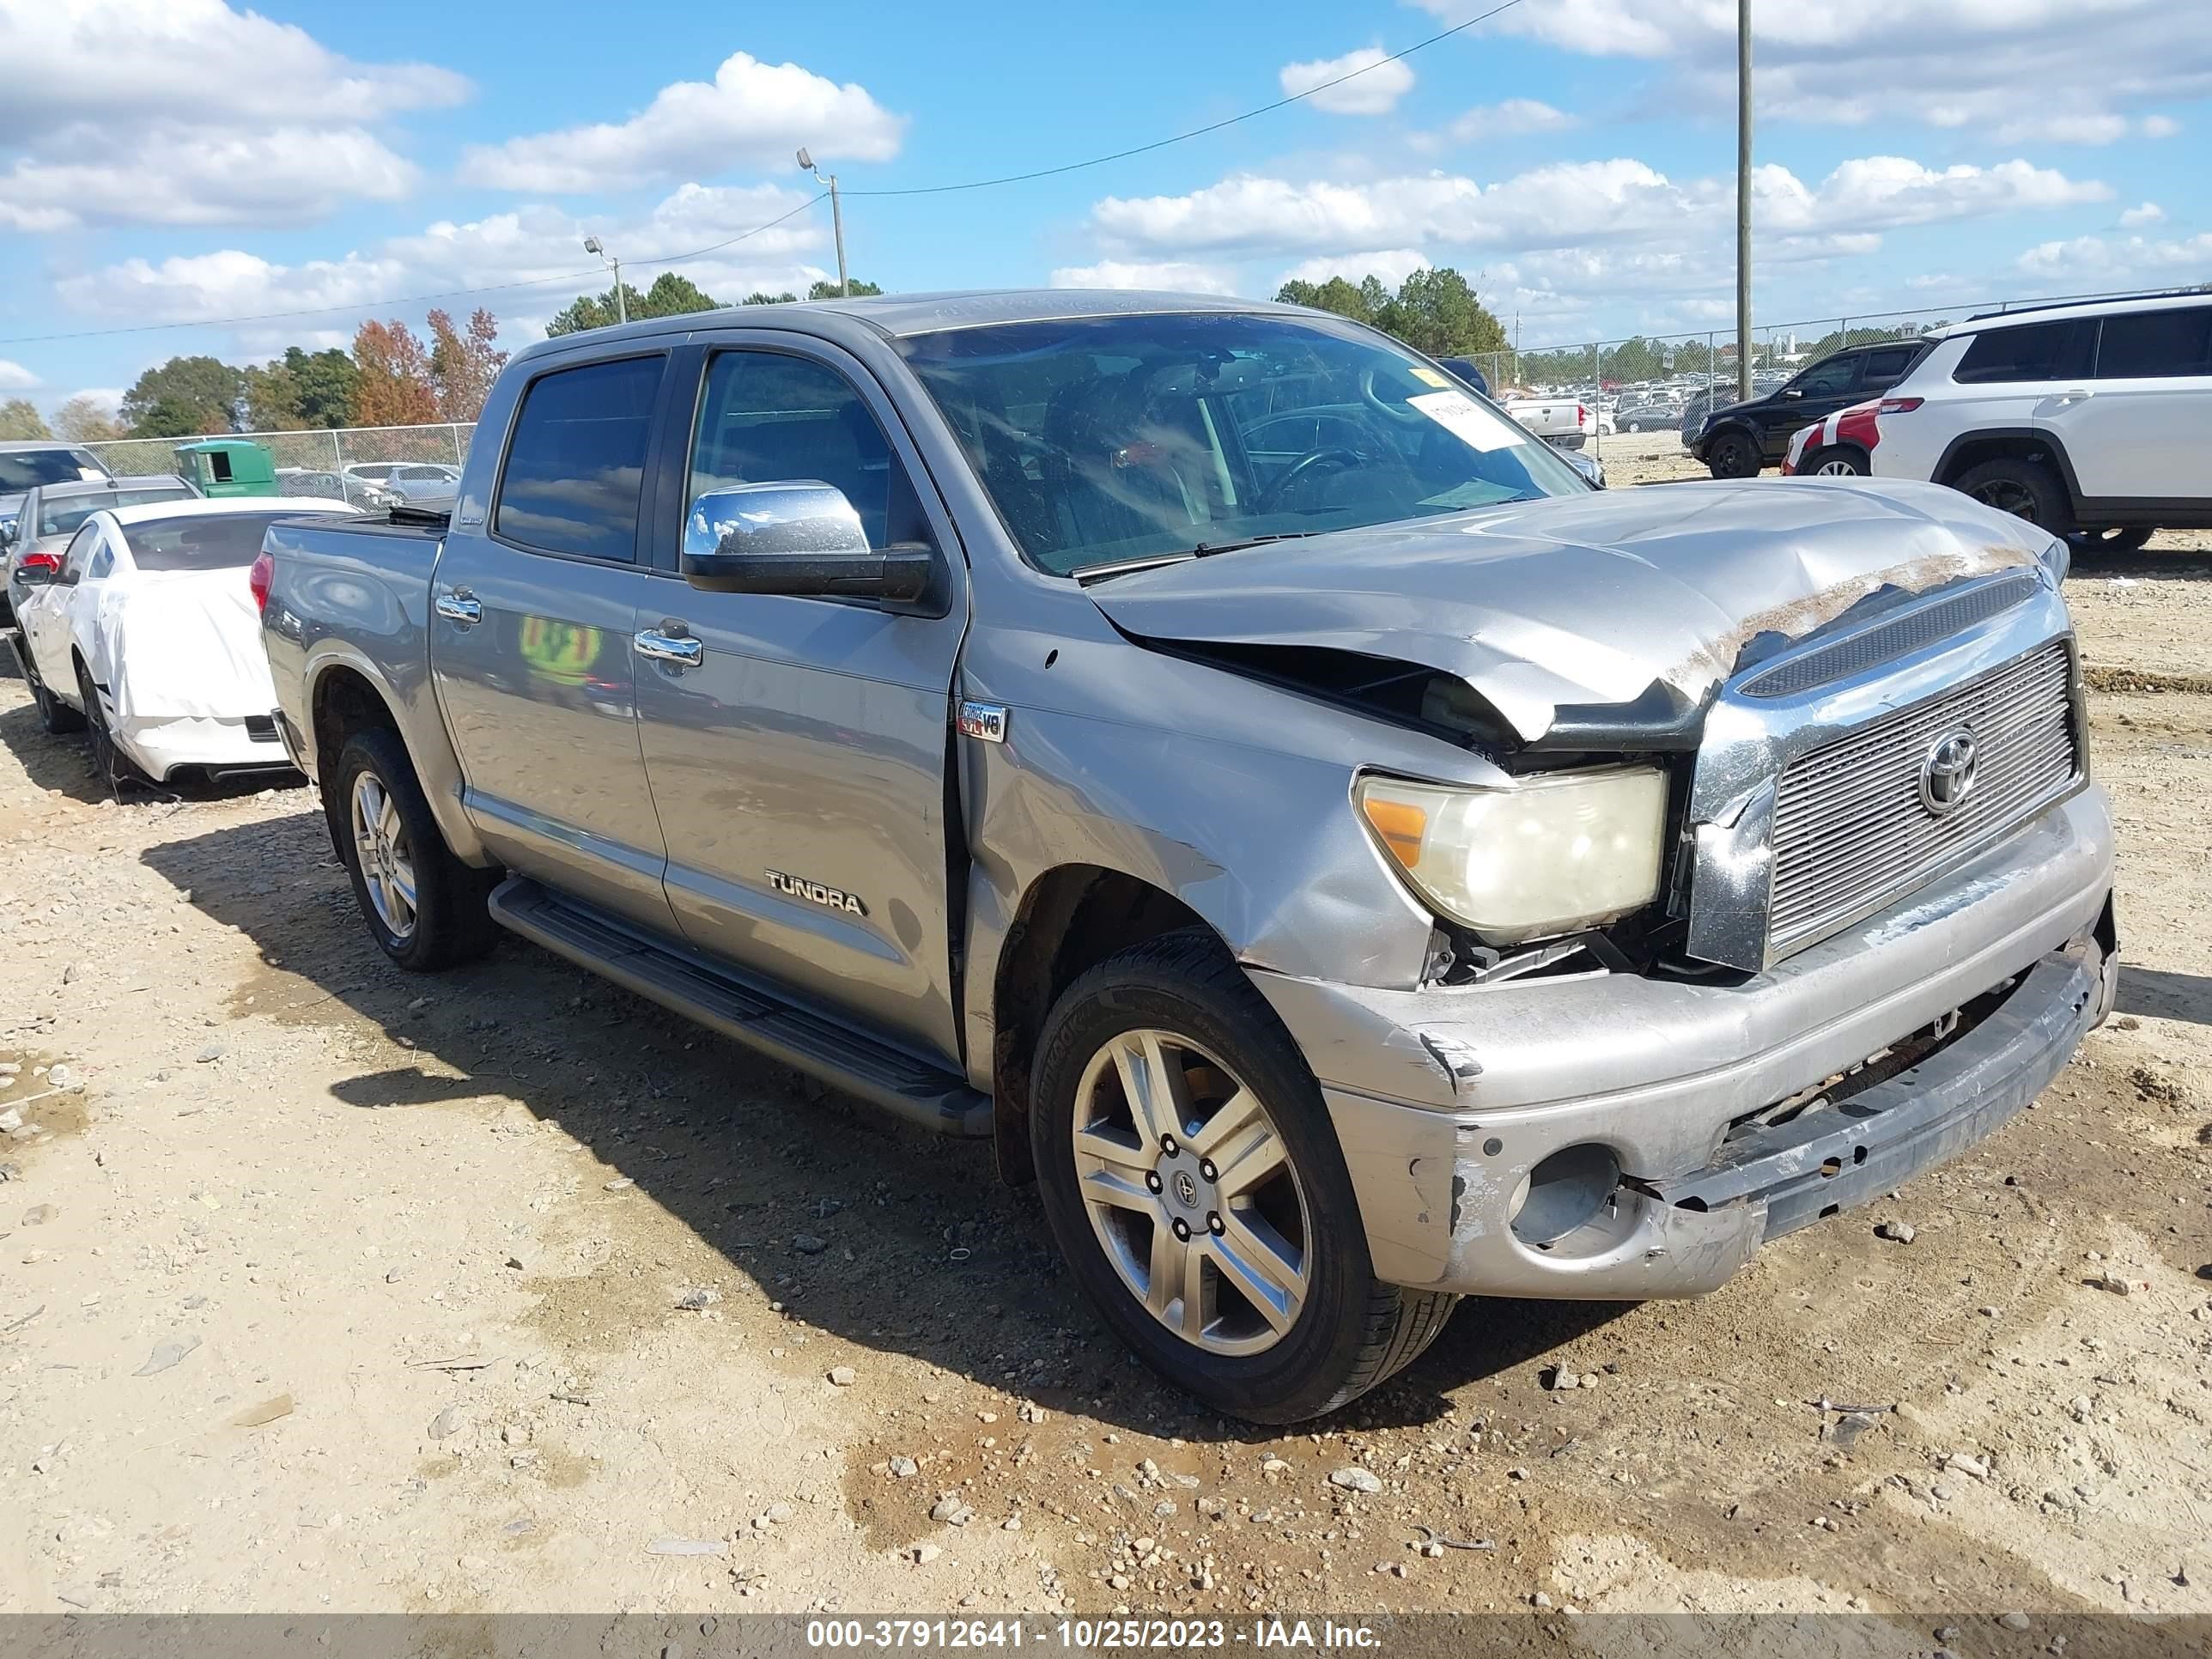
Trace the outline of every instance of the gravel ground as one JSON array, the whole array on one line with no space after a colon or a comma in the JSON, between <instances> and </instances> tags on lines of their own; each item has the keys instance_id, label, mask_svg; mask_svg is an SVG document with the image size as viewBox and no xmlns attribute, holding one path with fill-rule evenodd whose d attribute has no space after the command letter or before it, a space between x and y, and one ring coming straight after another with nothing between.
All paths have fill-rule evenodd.
<instances>
[{"instance_id":1,"label":"gravel ground","mask_svg":"<svg viewBox=\"0 0 2212 1659\"><path fill-rule=\"evenodd\" d=\"M983 1149L921 1139L516 941L471 968L428 981L389 971L364 935L309 797L299 789L116 806L94 792L79 743L42 735L19 680L0 678L0 895L10 990L0 1016L0 1611L1400 1609L2212 1611L2212 943L2207 807L2212 807L2212 554L2173 538L2070 583L2092 666L2094 742L2123 830L2124 1010L2030 1114L1893 1200L1791 1236L1714 1297L1642 1306L1468 1302L1423 1361L1346 1415L1287 1435L1204 1415L1135 1366L1071 1293L1027 1194L999 1188ZM1616 488L1680 455L1663 435L1606 443ZM1844 1417L1821 1401L1896 1409Z\"/></svg>"}]
</instances>

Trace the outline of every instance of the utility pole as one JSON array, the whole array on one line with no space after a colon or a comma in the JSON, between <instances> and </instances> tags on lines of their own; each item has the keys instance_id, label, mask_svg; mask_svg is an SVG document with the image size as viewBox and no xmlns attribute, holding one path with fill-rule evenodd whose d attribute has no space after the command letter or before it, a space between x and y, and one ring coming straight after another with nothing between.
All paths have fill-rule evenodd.
<instances>
[{"instance_id":1,"label":"utility pole","mask_svg":"<svg viewBox=\"0 0 2212 1659\"><path fill-rule=\"evenodd\" d=\"M594 235L585 238L583 244L585 251L599 257L611 268L613 277L613 289L618 324L627 324L626 304L620 276L619 260L606 252L599 239Z\"/></svg>"},{"instance_id":2,"label":"utility pole","mask_svg":"<svg viewBox=\"0 0 2212 1659\"><path fill-rule=\"evenodd\" d=\"M1751 246L1751 176L1753 143L1751 0L1737 0L1738 155L1736 205L1736 307L1739 398L1747 401L1752 397Z\"/></svg>"},{"instance_id":3,"label":"utility pole","mask_svg":"<svg viewBox=\"0 0 2212 1659\"><path fill-rule=\"evenodd\" d=\"M842 219L842 204L837 179L835 175L824 174L814 165L808 149L802 148L796 152L796 159L801 170L807 172L827 188L832 203L834 232L839 272L840 296L849 297L850 291Z\"/></svg>"}]
</instances>

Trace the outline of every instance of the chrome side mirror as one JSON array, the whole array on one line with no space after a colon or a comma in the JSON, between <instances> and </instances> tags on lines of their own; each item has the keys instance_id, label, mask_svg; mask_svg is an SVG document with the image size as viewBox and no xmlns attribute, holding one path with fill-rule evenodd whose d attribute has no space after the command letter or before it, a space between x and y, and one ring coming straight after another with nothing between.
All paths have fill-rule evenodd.
<instances>
[{"instance_id":1,"label":"chrome side mirror","mask_svg":"<svg viewBox=\"0 0 2212 1659\"><path fill-rule=\"evenodd\" d=\"M704 492L693 501L686 519L681 550L681 573L691 586L705 591L805 597L868 599L897 609L926 609L937 586L937 555L925 544L900 544L872 550L857 513L841 490L818 481L802 480L739 485Z\"/></svg>"}]
</instances>

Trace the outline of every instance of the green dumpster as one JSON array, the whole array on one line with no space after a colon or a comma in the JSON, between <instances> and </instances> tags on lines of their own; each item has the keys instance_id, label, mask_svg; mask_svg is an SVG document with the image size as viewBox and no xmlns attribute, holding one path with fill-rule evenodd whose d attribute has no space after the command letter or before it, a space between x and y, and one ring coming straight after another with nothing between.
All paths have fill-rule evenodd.
<instances>
[{"instance_id":1,"label":"green dumpster","mask_svg":"<svg viewBox=\"0 0 2212 1659\"><path fill-rule=\"evenodd\" d=\"M198 485L203 494L210 497L276 496L279 493L271 452L258 443L240 439L212 439L179 446L174 451L179 475Z\"/></svg>"}]
</instances>

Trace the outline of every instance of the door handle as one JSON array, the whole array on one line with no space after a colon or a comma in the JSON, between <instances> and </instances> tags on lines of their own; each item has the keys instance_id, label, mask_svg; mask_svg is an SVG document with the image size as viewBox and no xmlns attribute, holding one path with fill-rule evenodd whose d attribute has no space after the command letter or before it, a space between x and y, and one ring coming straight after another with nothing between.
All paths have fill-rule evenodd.
<instances>
[{"instance_id":1,"label":"door handle","mask_svg":"<svg viewBox=\"0 0 2212 1659\"><path fill-rule=\"evenodd\" d=\"M2052 401L2057 408L2064 408L2076 403L2087 400L2094 395L2092 390L2077 388L2066 391L2056 395Z\"/></svg>"},{"instance_id":2,"label":"door handle","mask_svg":"<svg viewBox=\"0 0 2212 1659\"><path fill-rule=\"evenodd\" d=\"M436 612L441 617L464 626L472 625L483 620L482 603L465 589L456 589L450 592L439 595L434 603Z\"/></svg>"},{"instance_id":3,"label":"door handle","mask_svg":"<svg viewBox=\"0 0 2212 1659\"><path fill-rule=\"evenodd\" d=\"M653 629L646 629L634 635L633 647L637 655L653 660L668 663L681 668L698 665L703 657L703 642L697 638L667 635Z\"/></svg>"}]
</instances>

